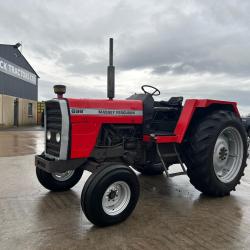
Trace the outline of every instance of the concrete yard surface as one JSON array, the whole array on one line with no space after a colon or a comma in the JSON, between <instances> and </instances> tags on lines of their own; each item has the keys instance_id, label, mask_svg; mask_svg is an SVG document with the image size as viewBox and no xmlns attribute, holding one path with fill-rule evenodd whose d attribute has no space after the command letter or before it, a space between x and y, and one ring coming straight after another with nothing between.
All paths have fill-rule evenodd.
<instances>
[{"instance_id":1,"label":"concrete yard surface","mask_svg":"<svg viewBox=\"0 0 250 250\"><path fill-rule=\"evenodd\" d=\"M36 129L32 131L0 131L0 181L1 185L0 192L0 249L125 249L242 249L250 249L250 171L247 166L242 182L230 196L222 198L209 198L200 194L190 183L187 176L181 176L173 178L168 178L164 175L155 177L146 177L138 174L141 186L141 192L138 204L131 216L124 222L118 225L104 228L95 227L85 217L80 206L80 197L83 186L90 173L86 171L81 180L72 190L61 193L49 192L38 183L35 172L34 159L34 154L42 152L44 140L43 132Z\"/></svg>"}]
</instances>

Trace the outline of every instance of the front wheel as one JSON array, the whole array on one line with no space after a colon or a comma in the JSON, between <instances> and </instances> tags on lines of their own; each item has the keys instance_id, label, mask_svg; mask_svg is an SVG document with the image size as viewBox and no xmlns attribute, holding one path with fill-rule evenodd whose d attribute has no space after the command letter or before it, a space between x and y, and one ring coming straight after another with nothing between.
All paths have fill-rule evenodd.
<instances>
[{"instance_id":1,"label":"front wheel","mask_svg":"<svg viewBox=\"0 0 250 250\"><path fill-rule=\"evenodd\" d=\"M85 184L82 192L81 199L81 205L84 212L89 221L98 226L106 226L118 223L125 220L133 211L137 203L139 195L139 184L138 179L134 172L128 167L120 164L115 164L102 167L96 172L92 174Z\"/></svg>"},{"instance_id":2,"label":"front wheel","mask_svg":"<svg viewBox=\"0 0 250 250\"><path fill-rule=\"evenodd\" d=\"M83 169L80 167L74 170L69 170L62 173L49 173L37 167L36 170L36 174L39 181L46 189L53 191L58 191L56 192L64 191L68 190L77 184L79 180L80 180L83 173Z\"/></svg>"},{"instance_id":3,"label":"front wheel","mask_svg":"<svg viewBox=\"0 0 250 250\"><path fill-rule=\"evenodd\" d=\"M186 148L186 156L187 173L190 179L190 181L197 189L205 194L213 196L224 196L229 194L238 185L246 167L247 151L247 138L245 130L242 125L240 120L234 113L227 111L216 111L203 119L191 132L188 139L188 144Z\"/></svg>"}]
</instances>

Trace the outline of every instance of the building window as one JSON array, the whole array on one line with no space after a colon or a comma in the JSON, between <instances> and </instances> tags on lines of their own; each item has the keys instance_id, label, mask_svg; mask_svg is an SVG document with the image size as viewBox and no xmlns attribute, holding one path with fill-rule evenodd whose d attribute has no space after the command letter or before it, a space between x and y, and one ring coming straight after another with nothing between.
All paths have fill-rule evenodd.
<instances>
[{"instance_id":1,"label":"building window","mask_svg":"<svg viewBox=\"0 0 250 250\"><path fill-rule=\"evenodd\" d=\"M33 116L33 104L32 103L28 103L28 116L31 117Z\"/></svg>"}]
</instances>

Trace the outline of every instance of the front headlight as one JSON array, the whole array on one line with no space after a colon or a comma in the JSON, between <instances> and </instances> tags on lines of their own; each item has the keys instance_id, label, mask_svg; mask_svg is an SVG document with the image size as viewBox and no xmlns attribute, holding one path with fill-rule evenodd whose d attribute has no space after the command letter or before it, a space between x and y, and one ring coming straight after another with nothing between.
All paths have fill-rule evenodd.
<instances>
[{"instance_id":1,"label":"front headlight","mask_svg":"<svg viewBox=\"0 0 250 250\"><path fill-rule=\"evenodd\" d=\"M56 142L59 143L61 139L61 137L60 133L57 133L56 136Z\"/></svg>"},{"instance_id":2,"label":"front headlight","mask_svg":"<svg viewBox=\"0 0 250 250\"><path fill-rule=\"evenodd\" d=\"M51 132L49 131L48 130L46 136L47 140L51 140Z\"/></svg>"}]
</instances>

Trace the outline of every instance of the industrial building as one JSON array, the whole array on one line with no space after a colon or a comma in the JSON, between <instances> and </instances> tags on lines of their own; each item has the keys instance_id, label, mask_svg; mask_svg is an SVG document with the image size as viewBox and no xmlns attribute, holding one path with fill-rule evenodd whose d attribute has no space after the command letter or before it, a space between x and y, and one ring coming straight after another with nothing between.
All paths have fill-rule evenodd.
<instances>
[{"instance_id":1,"label":"industrial building","mask_svg":"<svg viewBox=\"0 0 250 250\"><path fill-rule=\"evenodd\" d=\"M32 125L37 123L37 110L38 88L38 79L39 77L35 71L23 55L19 49L22 44L18 43L13 45L0 44L0 127L18 126L27 125Z\"/></svg>"}]
</instances>

